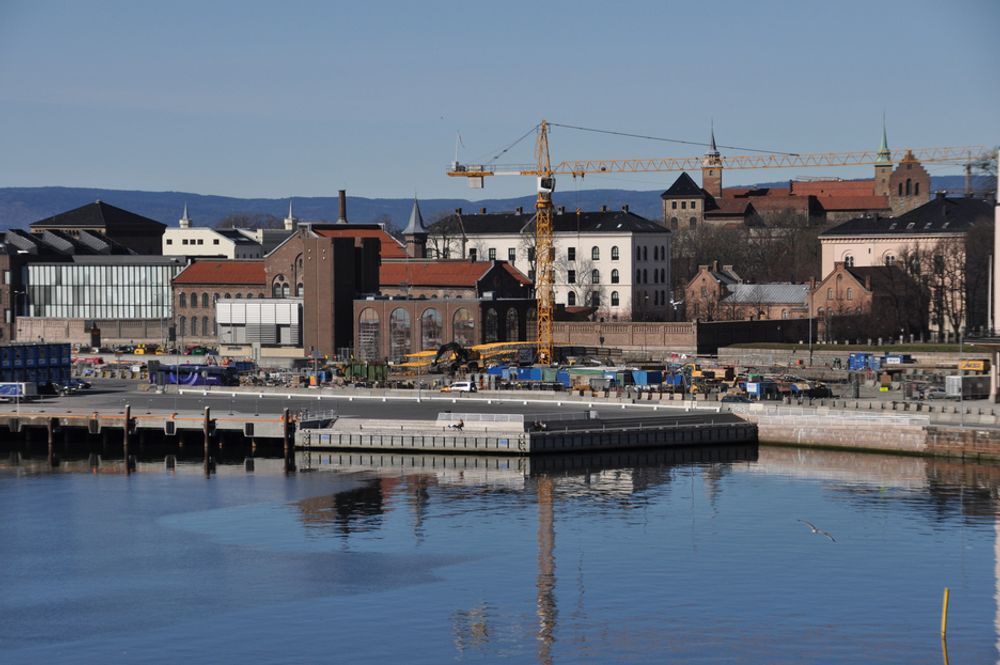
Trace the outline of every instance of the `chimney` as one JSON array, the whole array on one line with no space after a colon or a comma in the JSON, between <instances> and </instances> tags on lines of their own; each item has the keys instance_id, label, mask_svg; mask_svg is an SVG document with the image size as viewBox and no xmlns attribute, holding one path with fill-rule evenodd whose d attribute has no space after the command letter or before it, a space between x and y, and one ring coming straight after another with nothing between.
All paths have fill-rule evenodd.
<instances>
[{"instance_id":1,"label":"chimney","mask_svg":"<svg viewBox=\"0 0 1000 665\"><path fill-rule=\"evenodd\" d=\"M942 200L946 198L946 191L942 190L940 190L935 192L935 199L938 200Z\"/></svg>"},{"instance_id":2,"label":"chimney","mask_svg":"<svg viewBox=\"0 0 1000 665\"><path fill-rule=\"evenodd\" d=\"M558 209L558 214L564 214L565 212L565 206L559 206Z\"/></svg>"},{"instance_id":3,"label":"chimney","mask_svg":"<svg viewBox=\"0 0 1000 665\"><path fill-rule=\"evenodd\" d=\"M789 195L792 195L793 193L793 180L791 179L789 179Z\"/></svg>"},{"instance_id":4,"label":"chimney","mask_svg":"<svg viewBox=\"0 0 1000 665\"><path fill-rule=\"evenodd\" d=\"M607 205L602 205L601 207L601 211L602 213L606 213L607 211Z\"/></svg>"},{"instance_id":5,"label":"chimney","mask_svg":"<svg viewBox=\"0 0 1000 665\"><path fill-rule=\"evenodd\" d=\"M487 207L482 207L480 210L480 214L486 214L487 209L485 208Z\"/></svg>"},{"instance_id":6,"label":"chimney","mask_svg":"<svg viewBox=\"0 0 1000 665\"><path fill-rule=\"evenodd\" d=\"M337 224L347 224L348 222L347 217L346 190L339 190L339 216L337 220Z\"/></svg>"},{"instance_id":7,"label":"chimney","mask_svg":"<svg viewBox=\"0 0 1000 665\"><path fill-rule=\"evenodd\" d=\"M520 206L516 208L516 214L518 215L522 215L523 213L523 207L520 207Z\"/></svg>"},{"instance_id":8,"label":"chimney","mask_svg":"<svg viewBox=\"0 0 1000 665\"><path fill-rule=\"evenodd\" d=\"M629 206L628 204L624 204L622 207L622 211L626 213L630 212L629 211Z\"/></svg>"},{"instance_id":9,"label":"chimney","mask_svg":"<svg viewBox=\"0 0 1000 665\"><path fill-rule=\"evenodd\" d=\"M462 208L456 208L455 211L454 211L457 216L461 216L462 214Z\"/></svg>"},{"instance_id":10,"label":"chimney","mask_svg":"<svg viewBox=\"0 0 1000 665\"><path fill-rule=\"evenodd\" d=\"M718 260L713 260L711 265L712 267L712 271L714 272L718 272L719 266Z\"/></svg>"}]
</instances>

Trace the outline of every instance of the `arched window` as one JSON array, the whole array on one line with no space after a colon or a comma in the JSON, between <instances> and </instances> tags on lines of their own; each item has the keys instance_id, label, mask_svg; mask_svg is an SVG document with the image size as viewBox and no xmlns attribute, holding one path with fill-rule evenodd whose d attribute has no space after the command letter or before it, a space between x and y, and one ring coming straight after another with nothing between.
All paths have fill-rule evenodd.
<instances>
[{"instance_id":1,"label":"arched window","mask_svg":"<svg viewBox=\"0 0 1000 665\"><path fill-rule=\"evenodd\" d=\"M441 346L442 342L443 322L440 312L435 308L426 308L421 316L421 350L436 349Z\"/></svg>"},{"instance_id":2,"label":"arched window","mask_svg":"<svg viewBox=\"0 0 1000 665\"><path fill-rule=\"evenodd\" d=\"M193 309L198 307L198 294L196 293L191 293L190 296L190 305Z\"/></svg>"},{"instance_id":3,"label":"arched window","mask_svg":"<svg viewBox=\"0 0 1000 665\"><path fill-rule=\"evenodd\" d=\"M620 282L620 278L619 271L618 269L613 269L611 273L611 283L616 284Z\"/></svg>"},{"instance_id":4,"label":"arched window","mask_svg":"<svg viewBox=\"0 0 1000 665\"><path fill-rule=\"evenodd\" d=\"M591 273L591 284L600 284L600 273L598 269L593 269Z\"/></svg>"},{"instance_id":5,"label":"arched window","mask_svg":"<svg viewBox=\"0 0 1000 665\"><path fill-rule=\"evenodd\" d=\"M459 308L453 316L452 327L452 336L455 341L464 346L470 345L475 343L475 324L471 313L466 308Z\"/></svg>"},{"instance_id":6,"label":"arched window","mask_svg":"<svg viewBox=\"0 0 1000 665\"><path fill-rule=\"evenodd\" d=\"M187 333L186 329L187 325L187 320L185 316L181 316L179 319L178 334L180 337L184 337Z\"/></svg>"},{"instance_id":7,"label":"arched window","mask_svg":"<svg viewBox=\"0 0 1000 665\"><path fill-rule=\"evenodd\" d=\"M394 360L402 359L405 355L412 352L412 331L411 318L409 312L405 309L400 307L393 310L390 316L389 328L390 336L390 357Z\"/></svg>"},{"instance_id":8,"label":"arched window","mask_svg":"<svg viewBox=\"0 0 1000 665\"><path fill-rule=\"evenodd\" d=\"M571 291L567 295L567 306L576 306L576 294Z\"/></svg>"},{"instance_id":9,"label":"arched window","mask_svg":"<svg viewBox=\"0 0 1000 665\"><path fill-rule=\"evenodd\" d=\"M203 336L211 336L212 332L210 328L209 317L203 315L202 320L202 332Z\"/></svg>"},{"instance_id":10,"label":"arched window","mask_svg":"<svg viewBox=\"0 0 1000 665\"><path fill-rule=\"evenodd\" d=\"M915 181L917 182L914 182L914 194L915 196L920 194L920 185L919 181Z\"/></svg>"},{"instance_id":11,"label":"arched window","mask_svg":"<svg viewBox=\"0 0 1000 665\"><path fill-rule=\"evenodd\" d=\"M517 310L513 307L508 310L506 316L506 341L519 341L520 337L518 333L519 323Z\"/></svg>"},{"instance_id":12,"label":"arched window","mask_svg":"<svg viewBox=\"0 0 1000 665\"><path fill-rule=\"evenodd\" d=\"M589 305L593 307L600 307L601 302L600 293L595 291L588 294Z\"/></svg>"},{"instance_id":13,"label":"arched window","mask_svg":"<svg viewBox=\"0 0 1000 665\"><path fill-rule=\"evenodd\" d=\"M220 297L217 291L213 295L213 304L218 302L218 301Z\"/></svg>"},{"instance_id":14,"label":"arched window","mask_svg":"<svg viewBox=\"0 0 1000 665\"><path fill-rule=\"evenodd\" d=\"M242 299L242 295L241 293L237 293L235 297L237 299Z\"/></svg>"},{"instance_id":15,"label":"arched window","mask_svg":"<svg viewBox=\"0 0 1000 665\"><path fill-rule=\"evenodd\" d=\"M280 274L273 279L272 284L272 297L277 298L282 297L282 290L285 279L284 275Z\"/></svg>"},{"instance_id":16,"label":"arched window","mask_svg":"<svg viewBox=\"0 0 1000 665\"><path fill-rule=\"evenodd\" d=\"M250 299L254 298L254 294L252 293L247 293L245 297L248 299Z\"/></svg>"},{"instance_id":17,"label":"arched window","mask_svg":"<svg viewBox=\"0 0 1000 665\"><path fill-rule=\"evenodd\" d=\"M853 300L853 288L849 286L846 290L846 299L849 300Z\"/></svg>"},{"instance_id":18,"label":"arched window","mask_svg":"<svg viewBox=\"0 0 1000 665\"><path fill-rule=\"evenodd\" d=\"M782 309L781 314L781 318L784 319L788 319L788 310L784 309Z\"/></svg>"},{"instance_id":19,"label":"arched window","mask_svg":"<svg viewBox=\"0 0 1000 665\"><path fill-rule=\"evenodd\" d=\"M898 185L898 195L901 196L903 195L903 184L901 181Z\"/></svg>"},{"instance_id":20,"label":"arched window","mask_svg":"<svg viewBox=\"0 0 1000 665\"><path fill-rule=\"evenodd\" d=\"M851 255L849 254L844 257L844 263L845 267L853 267L855 263L855 258Z\"/></svg>"},{"instance_id":21,"label":"arched window","mask_svg":"<svg viewBox=\"0 0 1000 665\"><path fill-rule=\"evenodd\" d=\"M648 284L648 274L647 269L642 269L643 277L642 282Z\"/></svg>"},{"instance_id":22,"label":"arched window","mask_svg":"<svg viewBox=\"0 0 1000 665\"><path fill-rule=\"evenodd\" d=\"M190 322L191 332L191 336L195 337L198 336L198 317L192 316Z\"/></svg>"},{"instance_id":23,"label":"arched window","mask_svg":"<svg viewBox=\"0 0 1000 665\"><path fill-rule=\"evenodd\" d=\"M498 341L498 315L495 309L491 308L486 311L484 328L485 336L484 342L488 343Z\"/></svg>"},{"instance_id":24,"label":"arched window","mask_svg":"<svg viewBox=\"0 0 1000 665\"><path fill-rule=\"evenodd\" d=\"M232 297L230 293L225 293L224 298L228 300L233 298Z\"/></svg>"},{"instance_id":25,"label":"arched window","mask_svg":"<svg viewBox=\"0 0 1000 665\"><path fill-rule=\"evenodd\" d=\"M642 274L640 269L636 269L636 276L635 281L638 285L642 283L642 279L641 278Z\"/></svg>"},{"instance_id":26,"label":"arched window","mask_svg":"<svg viewBox=\"0 0 1000 665\"><path fill-rule=\"evenodd\" d=\"M591 255L592 260L599 260L600 258L600 251L599 247L593 245Z\"/></svg>"},{"instance_id":27,"label":"arched window","mask_svg":"<svg viewBox=\"0 0 1000 665\"><path fill-rule=\"evenodd\" d=\"M690 217L689 220L689 227L693 229L694 228L696 227L697 221L695 217Z\"/></svg>"},{"instance_id":28,"label":"arched window","mask_svg":"<svg viewBox=\"0 0 1000 665\"><path fill-rule=\"evenodd\" d=\"M905 194L910 197L911 193L912 182L910 178L907 178L905 182Z\"/></svg>"},{"instance_id":29,"label":"arched window","mask_svg":"<svg viewBox=\"0 0 1000 665\"><path fill-rule=\"evenodd\" d=\"M648 247L643 247L642 249L643 257L643 261L648 260Z\"/></svg>"},{"instance_id":30,"label":"arched window","mask_svg":"<svg viewBox=\"0 0 1000 665\"><path fill-rule=\"evenodd\" d=\"M660 271L660 282L662 283L666 283L666 281L665 268L661 268Z\"/></svg>"},{"instance_id":31,"label":"arched window","mask_svg":"<svg viewBox=\"0 0 1000 665\"><path fill-rule=\"evenodd\" d=\"M616 261L620 259L620 252L618 246L612 246L611 251L611 260Z\"/></svg>"},{"instance_id":32,"label":"arched window","mask_svg":"<svg viewBox=\"0 0 1000 665\"><path fill-rule=\"evenodd\" d=\"M611 291L611 306L616 307L620 305L620 296L618 291Z\"/></svg>"},{"instance_id":33,"label":"arched window","mask_svg":"<svg viewBox=\"0 0 1000 665\"><path fill-rule=\"evenodd\" d=\"M301 282L299 282L296 287L296 294L299 298L304 296L304 284Z\"/></svg>"},{"instance_id":34,"label":"arched window","mask_svg":"<svg viewBox=\"0 0 1000 665\"><path fill-rule=\"evenodd\" d=\"M208 293L203 292L201 296L201 304L202 308L208 308L209 306L209 298Z\"/></svg>"},{"instance_id":35,"label":"arched window","mask_svg":"<svg viewBox=\"0 0 1000 665\"><path fill-rule=\"evenodd\" d=\"M378 359L380 354L380 322L378 314L373 308L366 308L361 313L359 319L359 331L360 359L369 361Z\"/></svg>"},{"instance_id":36,"label":"arched window","mask_svg":"<svg viewBox=\"0 0 1000 665\"><path fill-rule=\"evenodd\" d=\"M180 292L178 300L178 306L182 308L187 308L187 300L185 292Z\"/></svg>"},{"instance_id":37,"label":"arched window","mask_svg":"<svg viewBox=\"0 0 1000 665\"><path fill-rule=\"evenodd\" d=\"M672 217L670 221L670 227L673 231L678 229L678 221L677 217Z\"/></svg>"},{"instance_id":38,"label":"arched window","mask_svg":"<svg viewBox=\"0 0 1000 665\"><path fill-rule=\"evenodd\" d=\"M893 254L887 253L884 258L884 262L886 266L891 266L895 264L895 258Z\"/></svg>"}]
</instances>

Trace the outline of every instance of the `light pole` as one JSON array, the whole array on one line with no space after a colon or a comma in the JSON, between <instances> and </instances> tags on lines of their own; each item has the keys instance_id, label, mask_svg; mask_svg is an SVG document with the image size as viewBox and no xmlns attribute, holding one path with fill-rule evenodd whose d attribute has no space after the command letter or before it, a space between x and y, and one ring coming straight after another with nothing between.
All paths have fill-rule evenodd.
<instances>
[{"instance_id":1,"label":"light pole","mask_svg":"<svg viewBox=\"0 0 1000 665\"><path fill-rule=\"evenodd\" d=\"M808 338L809 360L809 367L812 367L813 363L813 290L810 288L809 297L808 320Z\"/></svg>"}]
</instances>

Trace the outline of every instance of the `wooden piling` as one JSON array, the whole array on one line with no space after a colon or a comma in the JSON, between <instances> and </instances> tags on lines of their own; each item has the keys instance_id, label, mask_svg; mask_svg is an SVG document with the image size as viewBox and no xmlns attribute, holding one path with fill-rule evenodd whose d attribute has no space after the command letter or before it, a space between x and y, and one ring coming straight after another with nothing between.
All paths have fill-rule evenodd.
<instances>
[{"instance_id":1,"label":"wooden piling","mask_svg":"<svg viewBox=\"0 0 1000 665\"><path fill-rule=\"evenodd\" d=\"M290 473L295 472L294 446L290 439L290 417L289 408L284 408L282 415L282 425L283 447L285 472Z\"/></svg>"},{"instance_id":2,"label":"wooden piling","mask_svg":"<svg viewBox=\"0 0 1000 665\"><path fill-rule=\"evenodd\" d=\"M210 427L211 419L209 406L204 406L203 434L203 444L204 470L206 477L211 475L212 471L210 453Z\"/></svg>"},{"instance_id":3,"label":"wooden piling","mask_svg":"<svg viewBox=\"0 0 1000 665\"><path fill-rule=\"evenodd\" d=\"M130 474L132 470L130 459L130 435L131 413L130 404L126 404L124 413L123 436L123 454L125 465L126 474Z\"/></svg>"},{"instance_id":4,"label":"wooden piling","mask_svg":"<svg viewBox=\"0 0 1000 665\"><path fill-rule=\"evenodd\" d=\"M55 419L51 418L47 418L47 461L50 468L56 465L54 450L54 437Z\"/></svg>"}]
</instances>

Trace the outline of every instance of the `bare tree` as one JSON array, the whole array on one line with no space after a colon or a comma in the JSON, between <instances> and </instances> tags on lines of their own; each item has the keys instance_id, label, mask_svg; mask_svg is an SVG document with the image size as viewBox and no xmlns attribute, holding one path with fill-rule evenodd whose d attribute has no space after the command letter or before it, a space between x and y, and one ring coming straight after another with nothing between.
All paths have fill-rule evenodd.
<instances>
[{"instance_id":1,"label":"bare tree","mask_svg":"<svg viewBox=\"0 0 1000 665\"><path fill-rule=\"evenodd\" d=\"M429 258L447 259L452 258L464 258L467 240L460 218L456 213L442 213L430 224L427 241L427 254Z\"/></svg>"},{"instance_id":2,"label":"bare tree","mask_svg":"<svg viewBox=\"0 0 1000 665\"><path fill-rule=\"evenodd\" d=\"M238 212L234 213L230 213L215 224L215 228L220 229L242 228L247 229L280 229L284 228L284 223L282 219L274 215L263 213L251 213Z\"/></svg>"}]
</instances>

